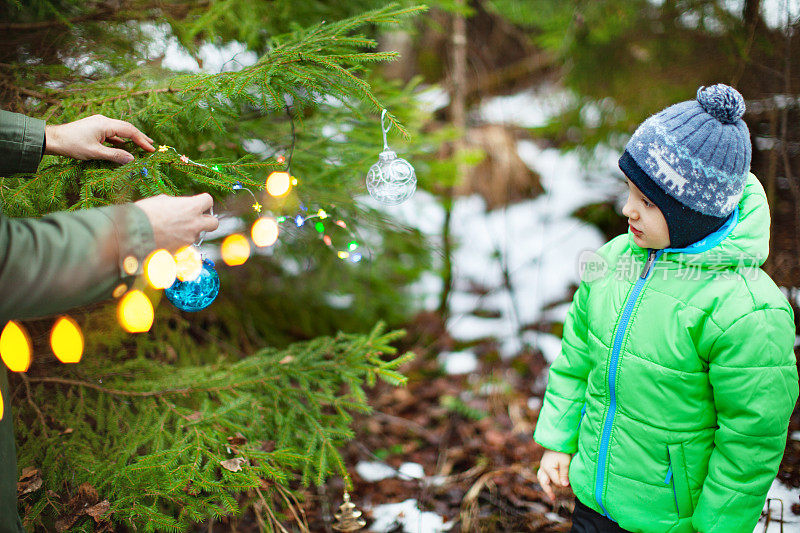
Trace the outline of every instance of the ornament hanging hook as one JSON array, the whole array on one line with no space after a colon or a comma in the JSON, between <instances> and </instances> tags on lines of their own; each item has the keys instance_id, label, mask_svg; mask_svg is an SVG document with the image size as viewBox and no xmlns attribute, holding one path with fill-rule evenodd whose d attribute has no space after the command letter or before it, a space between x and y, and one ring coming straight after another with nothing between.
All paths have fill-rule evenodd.
<instances>
[{"instance_id":1,"label":"ornament hanging hook","mask_svg":"<svg viewBox=\"0 0 800 533\"><path fill-rule=\"evenodd\" d=\"M387 128L385 125L385 118L387 113L387 109L383 109L381 117L381 126L383 134L384 150L390 150L387 141L387 134L389 130L393 127L391 121Z\"/></svg>"}]
</instances>

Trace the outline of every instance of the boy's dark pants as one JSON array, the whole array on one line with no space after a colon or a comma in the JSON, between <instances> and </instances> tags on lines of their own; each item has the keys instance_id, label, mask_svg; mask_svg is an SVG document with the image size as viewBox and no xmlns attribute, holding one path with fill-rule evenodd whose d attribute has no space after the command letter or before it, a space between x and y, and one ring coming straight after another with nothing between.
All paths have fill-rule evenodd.
<instances>
[{"instance_id":1,"label":"boy's dark pants","mask_svg":"<svg viewBox=\"0 0 800 533\"><path fill-rule=\"evenodd\" d=\"M15 443L10 400L10 395L6 370L0 362L0 388L4 409L3 417L0 421L0 533L25 533L19 519L17 509L17 469Z\"/></svg>"},{"instance_id":2,"label":"boy's dark pants","mask_svg":"<svg viewBox=\"0 0 800 533\"><path fill-rule=\"evenodd\" d=\"M583 504L575 497L575 507L572 518L572 528L569 533L628 533L627 531L619 527L617 523L598 513Z\"/></svg>"}]
</instances>

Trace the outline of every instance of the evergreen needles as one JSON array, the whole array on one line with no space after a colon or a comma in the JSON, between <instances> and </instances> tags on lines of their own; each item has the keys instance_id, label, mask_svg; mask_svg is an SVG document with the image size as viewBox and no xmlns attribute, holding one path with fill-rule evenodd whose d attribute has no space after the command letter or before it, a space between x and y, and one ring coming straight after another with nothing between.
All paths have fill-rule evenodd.
<instances>
[{"instance_id":1,"label":"evergreen needles","mask_svg":"<svg viewBox=\"0 0 800 533\"><path fill-rule=\"evenodd\" d=\"M41 418L32 404L20 403L17 430L21 446L20 464L42 465L44 488L25 497L26 523L45 525L76 512L62 496L64 479L73 487L88 484L110 502L110 520L146 531L179 531L204 518L237 515L258 497L257 492L276 495L291 492L290 482L299 474L304 483L320 484L331 474L350 479L337 449L353 436L349 426L353 412L369 412L362 384L379 377L401 386L406 380L394 370L414 354L382 359L382 354L395 354L391 344L402 332L384 333L380 324L368 334L322 337L289 346L286 350L264 349L238 361L227 360L215 365L164 368L158 361L138 359L104 367L104 380L88 374L77 380L61 375L29 379L34 397L43 397L44 389L51 390Z\"/></svg>"}]
</instances>

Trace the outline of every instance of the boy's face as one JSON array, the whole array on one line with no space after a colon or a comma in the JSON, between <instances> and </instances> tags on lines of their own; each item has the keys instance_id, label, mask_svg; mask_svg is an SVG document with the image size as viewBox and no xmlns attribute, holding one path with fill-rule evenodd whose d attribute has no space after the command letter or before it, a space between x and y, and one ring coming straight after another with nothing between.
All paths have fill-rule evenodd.
<instances>
[{"instance_id":1,"label":"boy's face","mask_svg":"<svg viewBox=\"0 0 800 533\"><path fill-rule=\"evenodd\" d=\"M628 198L622 210L623 215L627 217L630 229L636 244L643 248L658 249L663 249L669 246L670 241L668 228L665 218L659 208L654 204L628 179L627 182L629 190Z\"/></svg>"}]
</instances>

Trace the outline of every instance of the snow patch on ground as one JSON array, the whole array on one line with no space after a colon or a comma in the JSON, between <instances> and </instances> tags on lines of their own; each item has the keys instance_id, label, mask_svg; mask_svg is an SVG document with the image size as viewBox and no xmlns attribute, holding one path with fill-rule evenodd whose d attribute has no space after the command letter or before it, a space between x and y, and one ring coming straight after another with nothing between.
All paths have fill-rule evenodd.
<instances>
[{"instance_id":1,"label":"snow patch on ground","mask_svg":"<svg viewBox=\"0 0 800 533\"><path fill-rule=\"evenodd\" d=\"M459 352L441 352L437 357L445 372L451 375L462 374L466 374L474 372L478 369L479 364L477 356L472 351L463 351Z\"/></svg>"},{"instance_id":2,"label":"snow patch on ground","mask_svg":"<svg viewBox=\"0 0 800 533\"><path fill-rule=\"evenodd\" d=\"M800 533L800 517L791 512L791 505L800 502L800 489L787 487L777 479L774 479L766 498L777 499L783 501L783 514L784 522L782 531L785 533ZM781 533L781 526L779 521L781 514L781 504L776 501L772 501L769 509L771 518L769 525L765 532L764 525L767 519L761 518L753 533ZM763 510L767 509L766 502Z\"/></svg>"},{"instance_id":3,"label":"snow patch on ground","mask_svg":"<svg viewBox=\"0 0 800 533\"><path fill-rule=\"evenodd\" d=\"M384 463L379 461L374 461L370 462L362 461L356 465L356 472L364 481L371 482L381 481L381 480L394 477L396 474L396 470Z\"/></svg>"},{"instance_id":4,"label":"snow patch on ground","mask_svg":"<svg viewBox=\"0 0 800 533\"><path fill-rule=\"evenodd\" d=\"M447 531L452 527L451 523L444 523L444 519L434 512L421 512L416 499L408 499L403 502L379 505L371 509L374 520L370 530L376 533L385 533L393 530L399 525L405 533L435 533Z\"/></svg>"}]
</instances>

